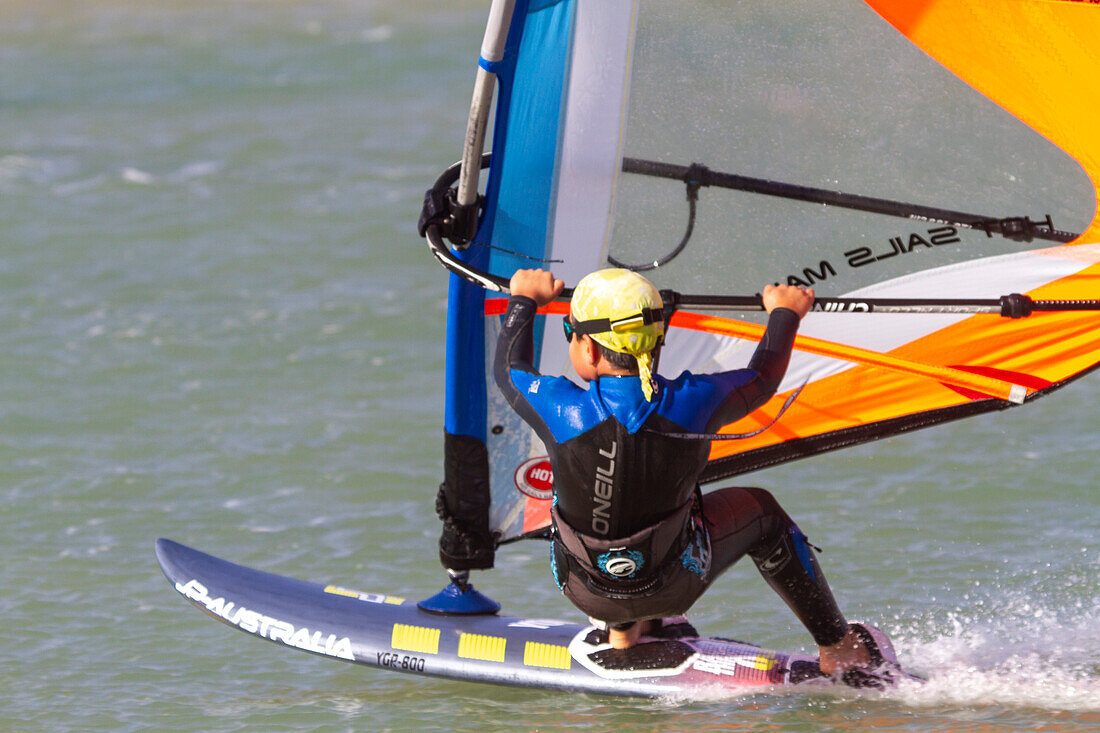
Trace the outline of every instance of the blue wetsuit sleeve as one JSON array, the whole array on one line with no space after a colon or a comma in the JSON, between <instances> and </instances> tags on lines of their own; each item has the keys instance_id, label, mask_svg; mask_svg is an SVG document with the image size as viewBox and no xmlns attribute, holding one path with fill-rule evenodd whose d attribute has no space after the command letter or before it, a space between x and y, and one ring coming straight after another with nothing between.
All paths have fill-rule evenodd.
<instances>
[{"instance_id":1,"label":"blue wetsuit sleeve","mask_svg":"<svg viewBox=\"0 0 1100 733\"><path fill-rule=\"evenodd\" d=\"M740 372L749 379L739 378L740 383L717 407L707 421L705 431L709 433L717 431L720 427L743 417L762 405L775 394L788 366L795 337L800 321L798 314L786 308L776 308L770 315L766 330L749 364L748 373Z\"/></svg>"}]
</instances>

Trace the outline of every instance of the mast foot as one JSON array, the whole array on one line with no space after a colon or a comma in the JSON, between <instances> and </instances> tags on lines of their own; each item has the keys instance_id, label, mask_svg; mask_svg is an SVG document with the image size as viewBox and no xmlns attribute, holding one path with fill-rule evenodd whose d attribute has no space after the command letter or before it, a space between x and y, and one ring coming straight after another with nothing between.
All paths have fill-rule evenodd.
<instances>
[{"instance_id":1,"label":"mast foot","mask_svg":"<svg viewBox=\"0 0 1100 733\"><path fill-rule=\"evenodd\" d=\"M418 603L418 607L426 612L444 615L487 615L496 614L501 608L500 604L474 589L469 582L469 571L454 571L447 569L452 582L438 593Z\"/></svg>"}]
</instances>

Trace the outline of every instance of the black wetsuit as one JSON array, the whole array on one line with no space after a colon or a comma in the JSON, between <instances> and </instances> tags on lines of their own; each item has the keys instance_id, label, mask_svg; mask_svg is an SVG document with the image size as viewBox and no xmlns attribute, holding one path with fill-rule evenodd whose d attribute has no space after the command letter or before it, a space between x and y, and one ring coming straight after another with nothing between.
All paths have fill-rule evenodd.
<instances>
[{"instance_id":1,"label":"black wetsuit","mask_svg":"<svg viewBox=\"0 0 1100 733\"><path fill-rule=\"evenodd\" d=\"M554 473L554 517L553 570L559 587L584 613L612 624L683 614L718 575L744 555L749 553L766 579L822 645L838 642L848 629L804 536L769 493L761 489L727 488L701 496L697 481L709 454L709 441L670 435L674 433L707 434L750 413L773 395L786 369L799 319L790 309L776 309L748 368L714 374L683 374L671 381L658 376L654 402L646 401L637 376L602 376L584 389L564 377L542 376L534 369L532 328L536 307L531 298L511 297L495 355L495 379L512 406L534 429L547 447Z\"/></svg>"}]
</instances>

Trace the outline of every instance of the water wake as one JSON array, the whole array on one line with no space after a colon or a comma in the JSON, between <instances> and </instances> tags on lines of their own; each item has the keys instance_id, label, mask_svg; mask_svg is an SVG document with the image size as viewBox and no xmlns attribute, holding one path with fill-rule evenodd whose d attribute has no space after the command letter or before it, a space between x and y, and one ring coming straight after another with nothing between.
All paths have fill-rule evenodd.
<instances>
[{"instance_id":1,"label":"water wake","mask_svg":"<svg viewBox=\"0 0 1100 733\"><path fill-rule=\"evenodd\" d=\"M999 604L998 613L991 616L986 609L978 619L959 612L951 614L945 624L941 623L934 638L898 636L895 641L903 662L913 666L913 671L929 678L925 685L905 685L890 696L914 706L990 706L1067 711L1100 711L1100 614L1094 602L1077 601L1064 608L1052 609L1043 600L1020 597Z\"/></svg>"}]
</instances>

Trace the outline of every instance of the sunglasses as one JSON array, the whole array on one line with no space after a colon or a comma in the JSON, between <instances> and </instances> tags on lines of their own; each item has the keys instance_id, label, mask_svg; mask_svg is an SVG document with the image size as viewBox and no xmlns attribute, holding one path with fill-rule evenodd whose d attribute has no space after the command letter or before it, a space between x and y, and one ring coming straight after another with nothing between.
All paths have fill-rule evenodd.
<instances>
[{"instance_id":1,"label":"sunglasses","mask_svg":"<svg viewBox=\"0 0 1100 733\"><path fill-rule=\"evenodd\" d=\"M568 317L564 317L562 322L563 330L567 343L571 343L576 330Z\"/></svg>"}]
</instances>

